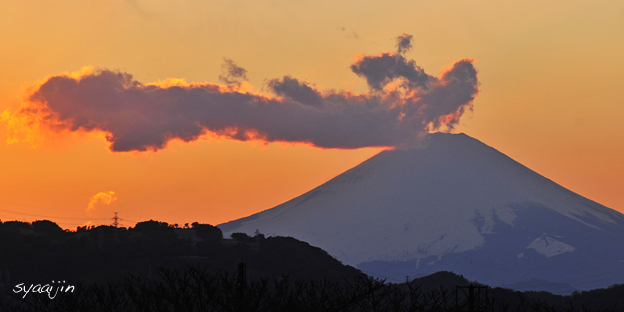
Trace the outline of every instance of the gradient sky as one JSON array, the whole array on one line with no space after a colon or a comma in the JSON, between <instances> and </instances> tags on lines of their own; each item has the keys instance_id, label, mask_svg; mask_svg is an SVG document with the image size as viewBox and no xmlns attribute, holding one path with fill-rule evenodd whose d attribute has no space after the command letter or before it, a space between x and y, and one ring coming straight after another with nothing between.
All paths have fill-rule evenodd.
<instances>
[{"instance_id":1,"label":"gradient sky","mask_svg":"<svg viewBox=\"0 0 624 312\"><path fill-rule=\"evenodd\" d=\"M463 132L493 147L568 189L624 213L624 4L620 1L323 1L291 0L226 1L102 0L76 1L9 0L0 4L0 111L17 112L28 94L50 76L79 71L86 66L128 73L143 84L179 77L188 83L220 83L225 57L246 70L247 87L257 94L271 95L269 81L288 75L321 90L348 90L356 94L369 92L367 81L349 68L359 57L395 51L397 35L412 34L413 48L403 55L435 77L463 58L474 59L480 84L473 111L465 113L453 132ZM116 210L126 226L150 219L182 224L195 221L217 224L267 209L301 194L379 152L382 148L324 149L301 143L244 142L212 136L188 143L176 140L156 152L111 152L103 134L73 132L47 136L35 147L29 142L3 143L10 133L5 120L0 125L0 217L1 221L49 219L68 229L88 223L107 225ZM100 193L99 200L92 203L93 196Z\"/></svg>"}]
</instances>

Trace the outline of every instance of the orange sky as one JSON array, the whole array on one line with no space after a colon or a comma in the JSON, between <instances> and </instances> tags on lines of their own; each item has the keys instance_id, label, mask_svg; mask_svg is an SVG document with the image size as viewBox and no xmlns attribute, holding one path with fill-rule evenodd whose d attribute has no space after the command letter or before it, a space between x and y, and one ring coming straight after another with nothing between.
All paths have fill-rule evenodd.
<instances>
[{"instance_id":1,"label":"orange sky","mask_svg":"<svg viewBox=\"0 0 624 312\"><path fill-rule=\"evenodd\" d=\"M320 89L348 89L357 93L368 92L366 81L349 70L356 54L373 55L395 49L395 37L404 33L413 35L413 49L405 54L432 76L464 57L475 59L481 90L474 103L474 112L464 115L455 131L469 134L569 189L609 207L624 212L624 87L624 5L619 1L524 1L517 3L494 1L293 1L271 0L249 1L180 1L106 0L57 2L38 0L4 2L0 15L0 112L18 110L26 91L52 75L77 71L86 66L125 71L144 84L169 78L184 78L187 82L218 83L224 57L247 69L247 79L256 91L269 94L265 81L287 75L313 84ZM195 221L217 224L267 209L305 192L380 151L379 147L348 150L314 148L304 144L248 142L211 138L188 143L175 141L159 152L111 153L101 134L72 134L47 137L36 148L28 143L0 144L0 220L51 219L66 229L87 223L108 224L116 210L130 227L137 221L152 219L182 224ZM97 201L92 212L86 209L95 194L113 191L117 199L107 204ZM9 135L5 122L0 123L1 142Z\"/></svg>"}]
</instances>

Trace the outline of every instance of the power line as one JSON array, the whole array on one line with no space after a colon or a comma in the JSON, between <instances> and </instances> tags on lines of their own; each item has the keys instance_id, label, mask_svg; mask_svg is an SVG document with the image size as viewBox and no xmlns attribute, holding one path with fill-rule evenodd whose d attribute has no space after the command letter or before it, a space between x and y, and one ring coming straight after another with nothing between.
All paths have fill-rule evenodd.
<instances>
[{"instance_id":1,"label":"power line","mask_svg":"<svg viewBox=\"0 0 624 312\"><path fill-rule=\"evenodd\" d=\"M67 217L49 216L43 215L33 214L22 212L18 212L5 209L0 209L0 211L10 213L16 214L24 216L36 217L47 218L61 219L70 220L107 220L110 218L99 218L79 217Z\"/></svg>"},{"instance_id":2,"label":"power line","mask_svg":"<svg viewBox=\"0 0 624 312\"><path fill-rule=\"evenodd\" d=\"M37 214L28 213L19 211L15 211L6 209L1 209L0 207L0 212L10 213L13 214L18 215L22 217L27 216L27 217L46 218L52 219L71 220L89 221L94 220L111 220L111 218L102 218L80 217L67 217L53 216ZM35 206L23 204L8 202L0 201L0 204L20 206L24 207L42 209L53 210L48 207ZM119 218L119 220L122 220L134 223L138 223L142 221L123 219ZM80 225L79 223L75 223L76 225Z\"/></svg>"},{"instance_id":3,"label":"power line","mask_svg":"<svg viewBox=\"0 0 624 312\"><path fill-rule=\"evenodd\" d=\"M19 215L16 219L26 216L44 219L56 219L65 220L60 223L56 222L64 228L70 229L76 227L85 226L85 221L114 220L112 225L116 227L124 226L118 222L122 220L136 224L142 221L129 220L117 217L117 211L114 218L101 218L79 217L64 217L44 215L21 212L5 209L0 209L0 213L1 212L9 213ZM37 208L43 208L41 207L36 207L25 205L20 205L23 206ZM103 226L104 223L105 222L96 222ZM71 221L67 220L76 220L81 222ZM98 226L95 224L91 224L91 226Z\"/></svg>"}]
</instances>

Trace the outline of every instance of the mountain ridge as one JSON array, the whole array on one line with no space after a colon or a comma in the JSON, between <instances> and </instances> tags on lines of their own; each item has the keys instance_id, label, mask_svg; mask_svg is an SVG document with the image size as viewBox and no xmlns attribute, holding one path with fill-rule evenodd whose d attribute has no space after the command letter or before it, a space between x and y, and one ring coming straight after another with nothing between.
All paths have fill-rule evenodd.
<instances>
[{"instance_id":1,"label":"mountain ridge","mask_svg":"<svg viewBox=\"0 0 624 312\"><path fill-rule=\"evenodd\" d=\"M460 254L470 254L483 250L496 253L505 249L506 255L497 255L499 259L512 257L522 260L515 265L534 266L545 258L558 260L585 252L579 248L591 248L591 239L620 242L619 233L624 231L624 215L570 191L481 142L464 134L435 133L430 135L423 147L417 149L384 151L304 194L273 208L245 218L218 225L226 234L236 231L251 233L258 230L268 235L292 236L327 250L331 255L374 276L396 280L429 272L435 267L438 271L451 269L468 270L466 265L457 267L457 261L439 266ZM482 279L483 271L472 278L496 285L519 283L518 277ZM385 265L384 270L378 265L382 262L390 263L405 262L410 269L399 272ZM615 263L624 259L622 252L612 252L605 243L599 245L614 257L611 261ZM504 239L496 237L502 233L514 242L514 250L507 250ZM582 290L595 285L591 283L569 283ZM565 282L565 276L554 276L549 282ZM582 233L591 233L589 242ZM574 264L573 260L566 260L568 266Z\"/></svg>"}]
</instances>

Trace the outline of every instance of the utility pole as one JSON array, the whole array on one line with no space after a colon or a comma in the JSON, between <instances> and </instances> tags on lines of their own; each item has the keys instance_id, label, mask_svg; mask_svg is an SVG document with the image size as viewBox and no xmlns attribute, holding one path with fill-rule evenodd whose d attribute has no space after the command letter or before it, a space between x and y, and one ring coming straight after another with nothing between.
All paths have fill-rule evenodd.
<instances>
[{"instance_id":1,"label":"utility pole","mask_svg":"<svg viewBox=\"0 0 624 312\"><path fill-rule=\"evenodd\" d=\"M476 286L471 283L469 286L456 286L456 306L458 312L488 312L492 311L491 298L490 291L488 286Z\"/></svg>"},{"instance_id":2,"label":"utility pole","mask_svg":"<svg viewBox=\"0 0 624 312\"><path fill-rule=\"evenodd\" d=\"M238 298L235 306L235 311L247 311L247 304L245 300L245 294L247 286L247 264L241 259L237 266L237 294Z\"/></svg>"}]
</instances>

